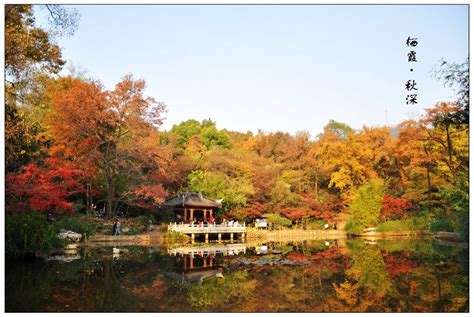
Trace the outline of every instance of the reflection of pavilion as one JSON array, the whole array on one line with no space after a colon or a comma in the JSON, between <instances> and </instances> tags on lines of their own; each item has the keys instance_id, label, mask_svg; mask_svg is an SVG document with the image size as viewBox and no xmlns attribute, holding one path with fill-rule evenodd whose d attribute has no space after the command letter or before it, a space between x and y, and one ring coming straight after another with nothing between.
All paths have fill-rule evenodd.
<instances>
[{"instance_id":1,"label":"reflection of pavilion","mask_svg":"<svg viewBox=\"0 0 474 317\"><path fill-rule=\"evenodd\" d=\"M175 267L176 272L166 272L162 275L182 283L201 283L205 280L215 277L224 278L223 273L222 275L223 267L219 264L220 260L218 257L232 255L245 254L246 250L245 244L228 244L226 245L186 246L170 249L169 248L168 253L177 257L177 261Z\"/></svg>"},{"instance_id":2,"label":"reflection of pavilion","mask_svg":"<svg viewBox=\"0 0 474 317\"><path fill-rule=\"evenodd\" d=\"M241 253L246 254L246 245L244 244L234 243L236 244L214 245L192 246L184 246L171 249L168 250L168 254L176 256L179 255L203 256L220 254L227 255L237 255Z\"/></svg>"}]
</instances>

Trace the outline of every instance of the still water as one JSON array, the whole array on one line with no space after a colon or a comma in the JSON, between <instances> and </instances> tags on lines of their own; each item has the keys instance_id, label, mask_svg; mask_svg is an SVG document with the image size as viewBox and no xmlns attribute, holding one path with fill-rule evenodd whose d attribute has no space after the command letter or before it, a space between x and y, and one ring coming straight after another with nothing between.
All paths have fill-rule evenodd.
<instances>
[{"instance_id":1,"label":"still water","mask_svg":"<svg viewBox=\"0 0 474 317\"><path fill-rule=\"evenodd\" d=\"M468 269L468 250L443 245L431 240L389 240L367 241L355 239L342 240L291 242L271 242L263 244L200 245L162 248L115 245L121 252L113 254L113 246L87 248L66 257L57 256L32 262L6 262L6 311L60 311L83 312L101 311L120 312L138 311L144 312L425 312L468 311Z\"/></svg>"}]
</instances>

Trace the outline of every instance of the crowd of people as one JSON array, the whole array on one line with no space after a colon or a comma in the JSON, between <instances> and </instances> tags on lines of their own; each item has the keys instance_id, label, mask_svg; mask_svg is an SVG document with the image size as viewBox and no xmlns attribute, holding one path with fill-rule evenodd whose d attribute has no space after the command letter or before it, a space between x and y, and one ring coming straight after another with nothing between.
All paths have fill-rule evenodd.
<instances>
[{"instance_id":1,"label":"crowd of people","mask_svg":"<svg viewBox=\"0 0 474 317\"><path fill-rule=\"evenodd\" d=\"M193 221L188 221L184 222L182 218L178 218L177 223L181 224L188 223L192 224L196 226L216 226L235 227L240 226L244 223L239 223L239 221L234 219L227 220L226 218L219 219L213 218L212 219L206 218L207 219L199 218L194 218Z\"/></svg>"}]
</instances>

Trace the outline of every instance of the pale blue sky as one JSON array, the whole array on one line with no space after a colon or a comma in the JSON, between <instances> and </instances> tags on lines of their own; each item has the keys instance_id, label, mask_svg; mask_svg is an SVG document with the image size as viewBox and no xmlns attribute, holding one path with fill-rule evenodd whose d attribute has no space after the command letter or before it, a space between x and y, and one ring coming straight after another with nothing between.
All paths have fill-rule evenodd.
<instances>
[{"instance_id":1,"label":"pale blue sky","mask_svg":"<svg viewBox=\"0 0 474 317\"><path fill-rule=\"evenodd\" d=\"M210 118L217 122L217 127L241 131L286 131L293 133L299 130L308 130L314 137L330 119L346 123L355 128L360 128L364 125L393 125L422 113L423 109L434 105L436 101L453 100L455 93L431 76L430 71L441 58L454 62L462 62L468 55L468 5L301 5L297 6L243 5L156 5L142 6L120 5L81 5L76 7L81 15L79 28L74 36L59 41L65 59L86 69L89 75L99 80L110 89L124 74L131 73L147 82L147 93L168 105L164 128L169 129L172 125L191 118L200 120ZM409 78L417 81L419 105L406 105L404 84ZM407 54L410 49L404 44L408 36L417 37L420 43L416 48L418 63L408 63Z\"/></svg>"}]
</instances>

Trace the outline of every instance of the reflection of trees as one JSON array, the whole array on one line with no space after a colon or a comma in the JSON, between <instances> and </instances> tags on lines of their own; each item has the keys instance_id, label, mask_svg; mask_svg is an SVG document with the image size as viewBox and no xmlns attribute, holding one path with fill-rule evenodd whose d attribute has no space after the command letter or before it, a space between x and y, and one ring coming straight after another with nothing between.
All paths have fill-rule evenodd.
<instances>
[{"instance_id":1,"label":"reflection of trees","mask_svg":"<svg viewBox=\"0 0 474 317\"><path fill-rule=\"evenodd\" d=\"M20 309L34 311L214 311L259 312L263 311L314 312L410 311L417 312L444 311L468 311L468 253L445 248L426 248L432 243L421 242L419 246L411 242L405 246L398 241L381 243L382 249L356 241L347 241L349 254L333 247L323 249L319 244L294 246L281 255L254 256L244 255L256 263L262 259L269 259L267 264L240 266L237 261L224 262L224 278L211 278L199 284L181 284L160 274L183 266L179 259L155 253L131 251L117 260L112 260L110 252L69 263L48 262L40 265L7 265L6 278L6 310Z\"/></svg>"},{"instance_id":2,"label":"reflection of trees","mask_svg":"<svg viewBox=\"0 0 474 317\"><path fill-rule=\"evenodd\" d=\"M327 308L333 311L344 312L364 312L368 311L374 304L375 299L372 295L373 291L369 290L365 292L361 290L361 286L357 282L353 283L346 279L345 281L339 284L333 283L333 286L336 293L335 297L329 299Z\"/></svg>"},{"instance_id":3,"label":"reflection of trees","mask_svg":"<svg viewBox=\"0 0 474 317\"><path fill-rule=\"evenodd\" d=\"M38 266L33 263L26 263L11 261L7 261L5 266L5 308L7 312L16 311L36 311L45 297L52 292L52 287L54 280L54 276L51 271L51 266Z\"/></svg>"},{"instance_id":4,"label":"reflection of trees","mask_svg":"<svg viewBox=\"0 0 474 317\"><path fill-rule=\"evenodd\" d=\"M348 261L347 257L339 253L337 249L325 247L323 251L311 246L297 248L283 256L284 260L293 262L296 264L286 265L279 264L256 266L249 271L250 278L255 279L257 283L254 295L239 307L242 311L251 312L279 311L294 312L315 312L330 311L325 306L329 298L335 295L332 286L332 282L340 280L343 276Z\"/></svg>"},{"instance_id":5,"label":"reflection of trees","mask_svg":"<svg viewBox=\"0 0 474 317\"><path fill-rule=\"evenodd\" d=\"M347 312L386 311L386 307L382 304L385 296L392 289L392 282L389 277L380 249L375 246L366 246L362 240L351 240L346 243L351 255L352 259L350 268L346 270L344 279L338 283L331 283L336 295L329 299L326 307L334 311Z\"/></svg>"},{"instance_id":6,"label":"reflection of trees","mask_svg":"<svg viewBox=\"0 0 474 317\"><path fill-rule=\"evenodd\" d=\"M203 282L202 284L195 284L190 286L188 290L188 301L190 305L197 308L216 309L223 308L223 306L232 302L238 302L252 295L256 285L256 281L247 279L247 271L236 271L234 272L225 274L225 278L213 278Z\"/></svg>"},{"instance_id":7,"label":"reflection of trees","mask_svg":"<svg viewBox=\"0 0 474 317\"><path fill-rule=\"evenodd\" d=\"M115 261L109 258L94 261L89 263L87 267L82 267L74 273L63 274L62 283L53 290L52 301L48 306L47 310L54 311L125 311L129 309L130 302L124 300L127 296L126 290L121 281L120 271L124 270L125 263ZM61 267L68 268L70 264L66 264Z\"/></svg>"},{"instance_id":8,"label":"reflection of trees","mask_svg":"<svg viewBox=\"0 0 474 317\"><path fill-rule=\"evenodd\" d=\"M118 311L118 306L122 303L117 303L117 294L121 292L121 288L117 276L118 275L116 266L113 260L106 260L102 262L103 282L103 290L101 294L101 298L98 310L103 311Z\"/></svg>"},{"instance_id":9,"label":"reflection of trees","mask_svg":"<svg viewBox=\"0 0 474 317\"><path fill-rule=\"evenodd\" d=\"M352 258L352 267L346 271L346 281L334 285L338 301L329 302L340 311L412 311L428 312L467 311L468 307L467 291L468 287L468 275L463 271L463 266L459 265L455 249L436 246L429 241L408 241L382 241L378 244L384 251L373 245L366 245L361 241L347 241Z\"/></svg>"},{"instance_id":10,"label":"reflection of trees","mask_svg":"<svg viewBox=\"0 0 474 317\"><path fill-rule=\"evenodd\" d=\"M353 263L351 268L347 271L347 275L358 282L360 288L367 288L374 292L374 295L378 298L382 298L391 288L392 284L387 271L385 265L380 249L378 247L371 245L365 245L363 241L357 240L347 244L351 252Z\"/></svg>"},{"instance_id":11,"label":"reflection of trees","mask_svg":"<svg viewBox=\"0 0 474 317\"><path fill-rule=\"evenodd\" d=\"M454 312L462 312L468 311L468 299L467 295L469 287L468 275L462 273L459 265L452 261L454 256L445 257L441 257L434 255L427 264L413 271L413 276L418 282L414 295L413 307L414 311Z\"/></svg>"}]
</instances>

